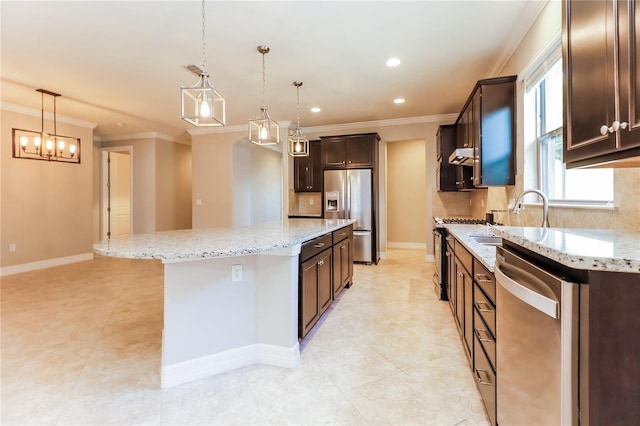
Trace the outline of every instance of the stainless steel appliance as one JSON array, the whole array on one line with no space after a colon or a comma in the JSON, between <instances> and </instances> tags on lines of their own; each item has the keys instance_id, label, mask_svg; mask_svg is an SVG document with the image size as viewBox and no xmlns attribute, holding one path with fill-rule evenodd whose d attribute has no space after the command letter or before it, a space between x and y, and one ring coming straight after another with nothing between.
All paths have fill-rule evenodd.
<instances>
[{"instance_id":1,"label":"stainless steel appliance","mask_svg":"<svg viewBox=\"0 0 640 426\"><path fill-rule=\"evenodd\" d=\"M355 219L354 228L354 262L374 263L373 230L373 174L371 169L355 169L351 170L324 170L324 219Z\"/></svg>"},{"instance_id":2,"label":"stainless steel appliance","mask_svg":"<svg viewBox=\"0 0 640 426\"><path fill-rule=\"evenodd\" d=\"M528 424L551 425L567 425L578 424L578 387L579 285L566 281L530 259L526 259L507 246L496 247L496 262L494 270L497 284L496 292L497 332L497 424L508 425Z\"/></svg>"}]
</instances>

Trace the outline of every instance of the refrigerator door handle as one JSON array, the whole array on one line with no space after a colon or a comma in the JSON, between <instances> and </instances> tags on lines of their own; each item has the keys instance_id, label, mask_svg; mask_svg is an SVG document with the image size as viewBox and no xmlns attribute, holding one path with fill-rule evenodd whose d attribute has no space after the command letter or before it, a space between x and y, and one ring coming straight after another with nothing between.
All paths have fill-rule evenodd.
<instances>
[{"instance_id":1,"label":"refrigerator door handle","mask_svg":"<svg viewBox=\"0 0 640 426\"><path fill-rule=\"evenodd\" d=\"M345 219L351 219L351 184L352 176L350 171L346 171L346 185L345 210Z\"/></svg>"}]
</instances>

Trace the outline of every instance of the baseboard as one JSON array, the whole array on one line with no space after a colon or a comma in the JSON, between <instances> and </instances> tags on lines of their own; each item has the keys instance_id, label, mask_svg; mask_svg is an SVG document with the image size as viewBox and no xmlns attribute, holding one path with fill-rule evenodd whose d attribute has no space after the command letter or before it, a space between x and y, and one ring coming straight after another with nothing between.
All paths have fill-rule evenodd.
<instances>
[{"instance_id":1,"label":"baseboard","mask_svg":"<svg viewBox=\"0 0 640 426\"><path fill-rule=\"evenodd\" d=\"M47 268L85 261L94 259L94 253L86 253L82 254L57 258L34 262L16 265L0 268L0 276L4 276L33 271Z\"/></svg>"},{"instance_id":2,"label":"baseboard","mask_svg":"<svg viewBox=\"0 0 640 426\"><path fill-rule=\"evenodd\" d=\"M258 363L272 365L287 368L294 368L299 365L300 357L299 346L297 342L293 347L289 348L264 344L253 344L183 362L162 367L161 378L161 385L163 389L175 386Z\"/></svg>"},{"instance_id":3,"label":"baseboard","mask_svg":"<svg viewBox=\"0 0 640 426\"><path fill-rule=\"evenodd\" d=\"M426 244L424 243L419 243L397 242L388 242L387 245L388 248L401 249L421 249L426 250Z\"/></svg>"}]
</instances>

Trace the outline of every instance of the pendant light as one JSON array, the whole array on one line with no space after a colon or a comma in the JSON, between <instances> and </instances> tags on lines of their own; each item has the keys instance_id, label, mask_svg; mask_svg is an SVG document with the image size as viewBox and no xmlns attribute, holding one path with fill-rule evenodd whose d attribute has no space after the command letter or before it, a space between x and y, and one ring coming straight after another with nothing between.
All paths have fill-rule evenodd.
<instances>
[{"instance_id":1,"label":"pendant light","mask_svg":"<svg viewBox=\"0 0 640 426\"><path fill-rule=\"evenodd\" d=\"M211 126L226 126L225 98L209 83L209 75L206 70L205 24L205 0L202 0L202 69L192 64L186 67L200 77L194 86L181 86L181 118L186 121L198 127Z\"/></svg>"},{"instance_id":2,"label":"pendant light","mask_svg":"<svg viewBox=\"0 0 640 426\"><path fill-rule=\"evenodd\" d=\"M297 98L297 126L293 134L289 136L288 140L289 154L294 157L305 156L309 156L309 140L303 136L300 126L300 112L299 89L304 83L300 81L294 81L292 85L296 86Z\"/></svg>"},{"instance_id":3,"label":"pendant light","mask_svg":"<svg viewBox=\"0 0 640 426\"><path fill-rule=\"evenodd\" d=\"M260 115L255 119L249 121L249 140L258 145L274 145L280 143L279 128L279 124L270 117L266 106L265 85L266 87L265 65L265 54L269 53L270 49L269 46L261 45L257 47L258 52L262 54L262 85L263 89L262 94L262 105Z\"/></svg>"}]
</instances>

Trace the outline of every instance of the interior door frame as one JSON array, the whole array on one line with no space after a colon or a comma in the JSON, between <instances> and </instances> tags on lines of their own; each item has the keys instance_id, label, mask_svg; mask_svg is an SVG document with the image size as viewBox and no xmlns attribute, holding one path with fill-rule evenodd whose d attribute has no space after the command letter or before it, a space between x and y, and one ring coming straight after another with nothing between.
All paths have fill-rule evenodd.
<instances>
[{"instance_id":1,"label":"interior door frame","mask_svg":"<svg viewBox=\"0 0 640 426\"><path fill-rule=\"evenodd\" d=\"M107 239L105 225L105 204L108 200L107 179L107 171L105 167L105 154L111 152L128 153L130 165L130 177L129 181L130 189L130 205L129 207L130 229L133 234L133 219L134 177L133 146L129 145L124 146L102 147L100 149L100 178L99 182L100 188L100 240L104 240Z\"/></svg>"}]
</instances>

